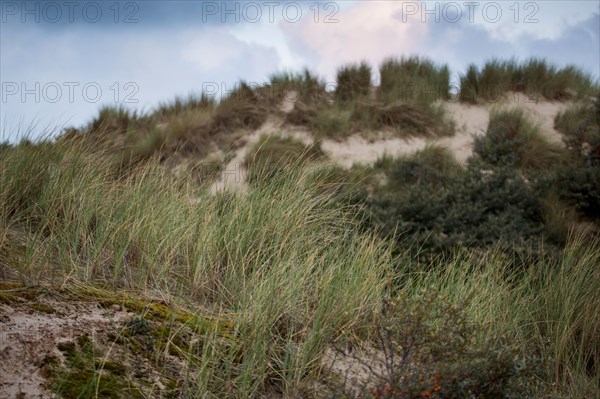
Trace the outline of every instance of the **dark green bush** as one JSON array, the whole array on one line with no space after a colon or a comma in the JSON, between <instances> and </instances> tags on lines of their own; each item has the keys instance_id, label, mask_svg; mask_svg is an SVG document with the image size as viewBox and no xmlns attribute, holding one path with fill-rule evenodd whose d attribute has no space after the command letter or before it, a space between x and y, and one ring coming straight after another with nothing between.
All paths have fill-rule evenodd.
<instances>
[{"instance_id":1,"label":"dark green bush","mask_svg":"<svg viewBox=\"0 0 600 399\"><path fill-rule=\"evenodd\" d=\"M600 94L592 105L577 105L558 115L555 121L556 126L565 136L565 142L577 161L571 167L560 171L557 180L557 185L560 189L561 197L573 205L583 214L588 217L596 220L600 219Z\"/></svg>"},{"instance_id":2,"label":"dark green bush","mask_svg":"<svg viewBox=\"0 0 600 399\"><path fill-rule=\"evenodd\" d=\"M372 222L385 236L394 236L399 246L418 249L423 254L439 252L449 252L458 247L487 247L502 242L506 244L521 247L527 247L530 241L541 237L543 230L543 222L539 200L533 191L517 173L507 169L498 169L491 171L481 170L482 165L472 164L465 172L456 177L448 178L441 184L431 184L431 177L421 183L414 184L398 192L388 192L372 198L368 201L372 215Z\"/></svg>"},{"instance_id":3,"label":"dark green bush","mask_svg":"<svg viewBox=\"0 0 600 399\"><path fill-rule=\"evenodd\" d=\"M446 148L438 146L429 146L424 149L408 157L401 157L391 162L387 168L388 180L388 188L396 191L400 190L408 185L420 184L425 185L444 186L453 179L461 175L463 171L461 166L457 163L452 153Z\"/></svg>"}]
</instances>

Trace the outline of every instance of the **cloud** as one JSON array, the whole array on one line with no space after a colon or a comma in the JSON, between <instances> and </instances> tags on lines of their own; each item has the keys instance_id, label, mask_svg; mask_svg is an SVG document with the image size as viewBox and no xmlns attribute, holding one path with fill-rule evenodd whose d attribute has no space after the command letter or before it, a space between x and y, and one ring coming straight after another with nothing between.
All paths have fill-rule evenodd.
<instances>
[{"instance_id":1,"label":"cloud","mask_svg":"<svg viewBox=\"0 0 600 399\"><path fill-rule=\"evenodd\" d=\"M313 67L321 74L331 77L337 67L346 62L355 62L364 59L375 65L379 64L384 58L394 55L420 52L422 43L428 34L428 26L415 17L410 17L404 22L402 16L402 2L394 1L361 1L348 8L342 10L335 16L337 23L316 22L312 19L305 19L296 24L282 24L282 29L294 51L312 61Z\"/></svg>"}]
</instances>

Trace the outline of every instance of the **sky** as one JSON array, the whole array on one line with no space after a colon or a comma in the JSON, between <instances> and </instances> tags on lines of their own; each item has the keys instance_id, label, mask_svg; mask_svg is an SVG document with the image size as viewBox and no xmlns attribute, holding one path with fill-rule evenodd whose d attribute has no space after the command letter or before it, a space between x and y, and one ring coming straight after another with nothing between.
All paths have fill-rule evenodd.
<instances>
[{"instance_id":1,"label":"sky","mask_svg":"<svg viewBox=\"0 0 600 399\"><path fill-rule=\"evenodd\" d=\"M343 64L367 60L375 69L385 58L419 55L450 66L453 83L471 62L480 65L493 58L518 58L541 57L558 66L573 64L596 77L600 77L600 0L574 1L403 1L396 0L326 1L92 1L2 1L0 5L0 140L16 141L25 135L36 137L60 132L64 127L81 127L95 116L102 105L123 106L145 112L179 95L204 92L218 97L232 90L240 80L258 84L267 82L269 75L279 71L298 71L305 67L334 83L336 69Z\"/></svg>"}]
</instances>

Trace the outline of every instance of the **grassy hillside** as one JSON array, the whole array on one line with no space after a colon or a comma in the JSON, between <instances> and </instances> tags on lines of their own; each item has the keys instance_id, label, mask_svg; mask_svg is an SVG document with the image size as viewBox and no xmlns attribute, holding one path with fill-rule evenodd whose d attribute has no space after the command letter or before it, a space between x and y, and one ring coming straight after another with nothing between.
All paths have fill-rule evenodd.
<instances>
[{"instance_id":1,"label":"grassy hillside","mask_svg":"<svg viewBox=\"0 0 600 399\"><path fill-rule=\"evenodd\" d=\"M0 308L7 321L15 314L61 319L71 312L98 310L112 322L92 335L82 330L56 341L40 355L35 370L47 381L45 389L65 398L198 397L518 398L595 397L600 390L600 258L598 228L600 201L600 96L593 103L585 96L598 88L573 69L560 70L537 63L497 63L465 75L479 85L492 75L491 66L527 77L541 72L562 83L542 88L546 98L582 98L556 117L555 128L564 135L565 146L548 140L519 108L493 109L487 131L473 142L474 153L464 165L447 149L435 144L403 157L384 156L375 164L343 169L329 161L318 139L340 140L354 133L374 138L380 129L399 137L446 137L455 131L443 104L450 99L447 68L418 58L387 60L381 67L381 86L371 85L371 67L364 63L340 68L335 92L327 91L320 79L309 73L273 75L270 83L257 89L241 83L240 89L219 103L202 96L174 100L143 116L121 108L104 108L88 126L67 131L56 140L27 141L0 147ZM263 136L244 153L249 185L247 192L211 191L210 186L246 138L271 118L282 120L282 128L305 126L315 142L311 146L290 136ZM402 94L407 82L426 87L434 97ZM298 98L290 112L283 112L281 104L292 90ZM476 91L472 99L485 102Z\"/></svg>"}]
</instances>

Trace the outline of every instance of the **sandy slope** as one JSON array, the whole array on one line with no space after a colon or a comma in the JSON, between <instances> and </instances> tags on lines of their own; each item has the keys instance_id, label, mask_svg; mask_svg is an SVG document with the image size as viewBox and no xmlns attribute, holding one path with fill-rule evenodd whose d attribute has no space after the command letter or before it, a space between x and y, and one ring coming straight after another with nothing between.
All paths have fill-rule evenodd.
<instances>
[{"instance_id":1,"label":"sandy slope","mask_svg":"<svg viewBox=\"0 0 600 399\"><path fill-rule=\"evenodd\" d=\"M485 134L489 120L490 113L494 108L519 107L538 125L549 141L562 144L561 135L553 128L555 116L570 106L571 102L536 101L519 93L509 93L499 102L474 105L464 104L457 101L446 101L444 105L456 124L456 133L453 137L431 138L386 138L382 135L381 139L369 140L358 133L342 141L326 139L321 142L321 147L332 161L345 168L350 168L354 163L372 164L385 154L395 156L411 154L430 144L440 145L451 150L459 162L464 163L472 155L473 137ZM211 189L213 193L227 188L234 191L243 191L247 189L243 161L250 147L257 142L262 134L288 136L292 136L308 144L313 142L312 136L304 129L287 126L279 119L271 116L262 126L247 137L245 145L240 148L226 166L219 179L212 184ZM287 95L281 106L281 111L290 112L293 108L295 95Z\"/></svg>"},{"instance_id":2,"label":"sandy slope","mask_svg":"<svg viewBox=\"0 0 600 399\"><path fill-rule=\"evenodd\" d=\"M0 303L0 319L2 326L0 333L0 398L49 398L54 396L49 392L45 376L48 356L61 356L56 348L58 343L71 341L77 336L111 329L116 323L131 315L119 310L103 310L94 304L80 303L68 303L60 301L45 300L44 305L53 311L39 311L20 304L9 305Z\"/></svg>"}]
</instances>

